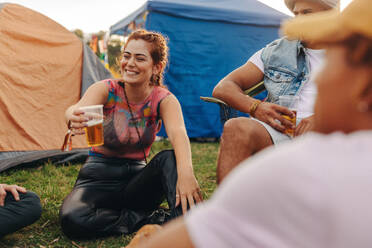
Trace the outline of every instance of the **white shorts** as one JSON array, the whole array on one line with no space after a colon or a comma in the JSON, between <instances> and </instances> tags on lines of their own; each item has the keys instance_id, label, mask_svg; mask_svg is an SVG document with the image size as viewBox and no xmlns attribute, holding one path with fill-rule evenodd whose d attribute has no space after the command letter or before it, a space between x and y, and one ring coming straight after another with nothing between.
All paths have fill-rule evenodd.
<instances>
[{"instance_id":1,"label":"white shorts","mask_svg":"<svg viewBox=\"0 0 372 248\"><path fill-rule=\"evenodd\" d=\"M266 123L252 117L251 119L256 121L258 122L265 127L265 128L270 135L273 143L275 145L284 142L289 141L293 138L289 136L279 131L278 131Z\"/></svg>"}]
</instances>

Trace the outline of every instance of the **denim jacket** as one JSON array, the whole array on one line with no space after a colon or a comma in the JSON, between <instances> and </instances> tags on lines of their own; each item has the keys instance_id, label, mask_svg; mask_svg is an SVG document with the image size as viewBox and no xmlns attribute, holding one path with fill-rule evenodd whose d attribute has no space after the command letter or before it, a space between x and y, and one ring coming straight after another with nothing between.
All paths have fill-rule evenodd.
<instances>
[{"instance_id":1,"label":"denim jacket","mask_svg":"<svg viewBox=\"0 0 372 248\"><path fill-rule=\"evenodd\" d=\"M261 57L264 65L264 84L268 92L267 102L278 103L280 95L297 95L300 91L305 82L309 80L309 60L305 53L303 46L299 40L290 41L284 38L276 40L269 44L263 49Z\"/></svg>"}]
</instances>

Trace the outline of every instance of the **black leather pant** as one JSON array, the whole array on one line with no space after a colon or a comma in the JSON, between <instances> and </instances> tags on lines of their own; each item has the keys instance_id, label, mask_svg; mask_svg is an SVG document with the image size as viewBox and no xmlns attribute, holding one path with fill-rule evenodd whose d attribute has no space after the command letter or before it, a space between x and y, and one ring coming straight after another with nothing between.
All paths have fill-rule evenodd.
<instances>
[{"instance_id":1,"label":"black leather pant","mask_svg":"<svg viewBox=\"0 0 372 248\"><path fill-rule=\"evenodd\" d=\"M81 169L73 190L64 200L60 212L60 219L63 232L70 238L90 238L102 236L113 235L128 234L134 232L146 223L146 219L154 210L158 208L162 201L166 198L173 217L183 214L180 206L175 208L176 195L177 172L176 162L173 150L166 150L157 154L146 167L143 161L114 158L104 158L92 156L87 159L87 161Z\"/></svg>"},{"instance_id":2,"label":"black leather pant","mask_svg":"<svg viewBox=\"0 0 372 248\"><path fill-rule=\"evenodd\" d=\"M20 198L19 202L15 200L11 192L7 192L5 200L5 205L2 207L0 207L0 238L5 235L16 231L35 222L40 218L42 210L39 197L34 193L30 191L25 192L27 193L19 193Z\"/></svg>"}]
</instances>

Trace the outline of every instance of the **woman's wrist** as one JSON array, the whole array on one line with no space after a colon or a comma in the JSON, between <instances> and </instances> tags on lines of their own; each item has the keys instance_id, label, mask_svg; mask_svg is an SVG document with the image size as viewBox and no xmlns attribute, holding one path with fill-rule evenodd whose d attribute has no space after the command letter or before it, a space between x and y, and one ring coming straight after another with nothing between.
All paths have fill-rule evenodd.
<instances>
[{"instance_id":1,"label":"woman's wrist","mask_svg":"<svg viewBox=\"0 0 372 248\"><path fill-rule=\"evenodd\" d=\"M189 167L183 167L179 169L178 170L178 175L179 177L194 176L194 172L192 166L187 166Z\"/></svg>"}]
</instances>

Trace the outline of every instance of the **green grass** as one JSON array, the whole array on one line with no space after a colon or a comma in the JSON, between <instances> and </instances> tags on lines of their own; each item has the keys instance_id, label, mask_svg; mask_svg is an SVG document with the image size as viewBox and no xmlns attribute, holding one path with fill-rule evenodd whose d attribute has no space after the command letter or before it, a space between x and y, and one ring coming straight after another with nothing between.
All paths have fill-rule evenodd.
<instances>
[{"instance_id":1,"label":"green grass","mask_svg":"<svg viewBox=\"0 0 372 248\"><path fill-rule=\"evenodd\" d=\"M37 222L14 233L6 236L0 240L0 247L16 247L20 248L27 247L35 247L39 248L50 247L125 247L131 239L132 235L105 238L87 241L70 241L61 231L58 220L58 213L63 199L71 190L75 181L82 164L74 164L67 166L56 166L50 163L48 163L42 166L31 168L13 169L0 174L0 182L8 184L17 184L35 192L40 196L43 208L43 212L41 218ZM192 143L192 148L194 171L204 195L204 199L208 199L213 192L216 186L216 163L218 143ZM153 144L153 155L162 150L171 147L168 141L160 141Z\"/></svg>"}]
</instances>

